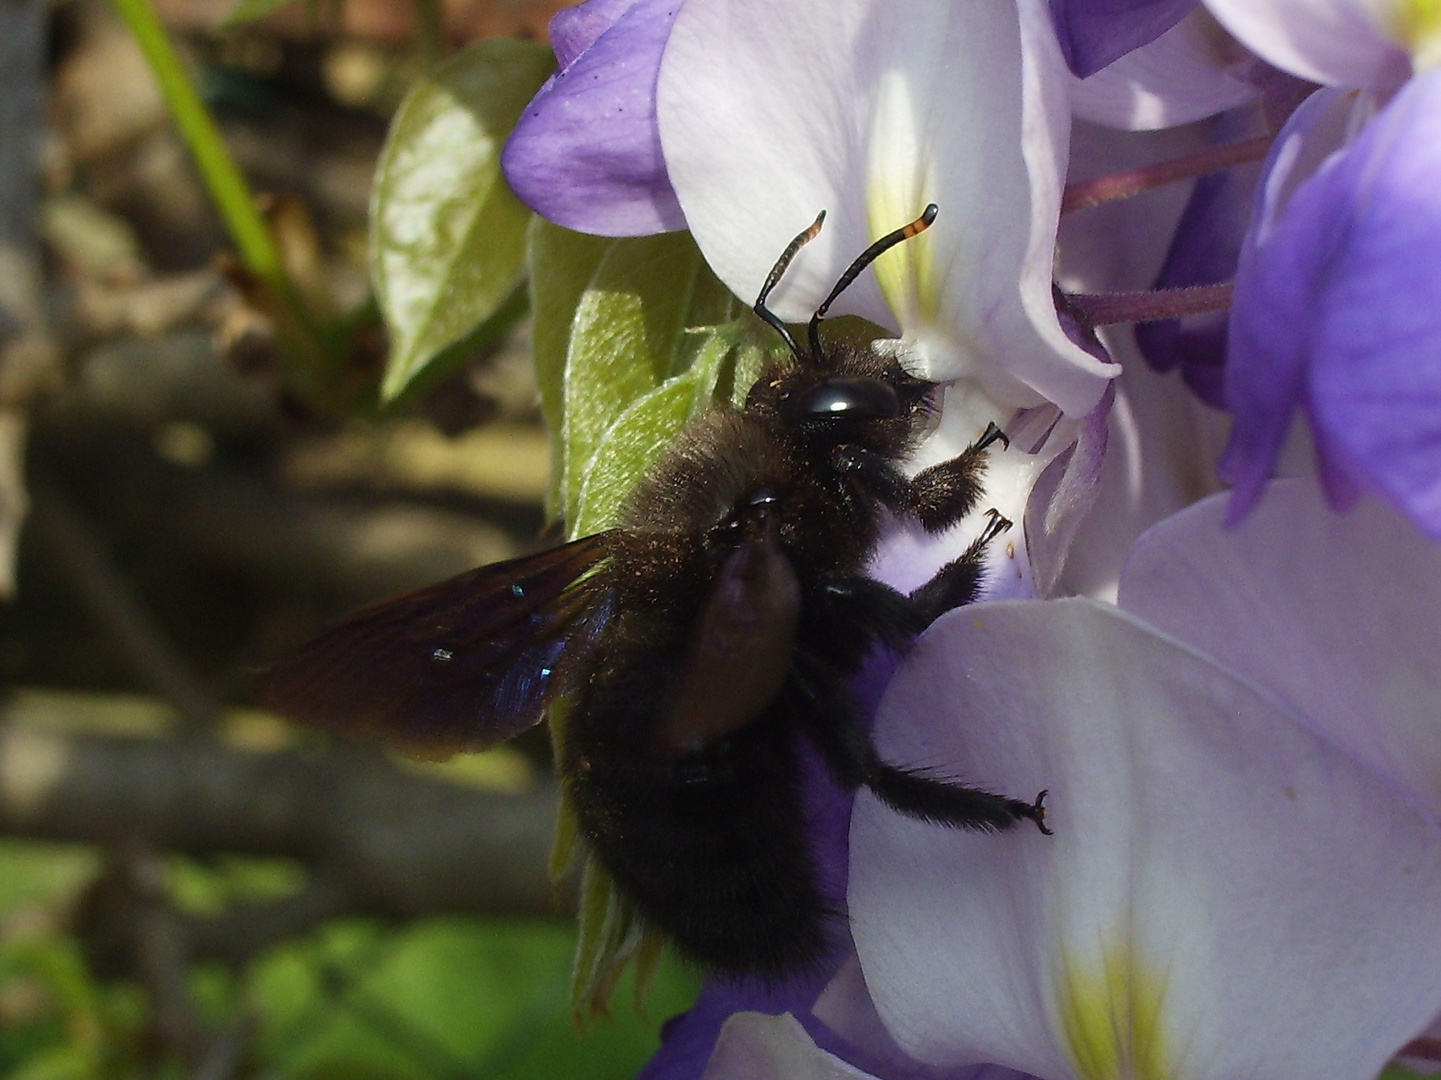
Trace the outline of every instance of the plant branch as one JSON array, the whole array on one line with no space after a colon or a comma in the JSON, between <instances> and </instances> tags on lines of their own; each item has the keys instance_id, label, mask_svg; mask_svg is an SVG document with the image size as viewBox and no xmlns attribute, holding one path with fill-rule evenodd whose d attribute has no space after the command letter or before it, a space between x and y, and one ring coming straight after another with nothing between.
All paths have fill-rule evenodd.
<instances>
[{"instance_id":1,"label":"plant branch","mask_svg":"<svg viewBox=\"0 0 1441 1080\"><path fill-rule=\"evenodd\" d=\"M43 840L133 846L197 856L226 853L295 858L312 870L311 887L297 897L190 926L198 952L237 963L258 949L340 913L403 919L434 914L562 915L573 908L573 885L553 886L546 865L556 818L557 793L551 784L524 795L503 795L403 773L370 745L347 745L331 755L289 750L272 753L242 752L213 739L118 738L93 735L64 735L13 721L0 725L0 835Z\"/></svg>"}]
</instances>

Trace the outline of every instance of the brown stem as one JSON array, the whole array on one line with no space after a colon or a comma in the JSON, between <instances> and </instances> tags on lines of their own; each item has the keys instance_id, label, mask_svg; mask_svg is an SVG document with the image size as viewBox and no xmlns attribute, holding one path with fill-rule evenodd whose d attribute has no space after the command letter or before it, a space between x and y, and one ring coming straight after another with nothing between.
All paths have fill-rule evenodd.
<instances>
[{"instance_id":1,"label":"brown stem","mask_svg":"<svg viewBox=\"0 0 1441 1080\"><path fill-rule=\"evenodd\" d=\"M1092 294L1069 294L1065 297L1066 305L1079 320L1092 327L1117 324L1149 322L1223 310L1231 306L1233 295L1233 283L1227 282L1221 284L1130 293Z\"/></svg>"},{"instance_id":2,"label":"brown stem","mask_svg":"<svg viewBox=\"0 0 1441 1080\"><path fill-rule=\"evenodd\" d=\"M1139 168L1092 179L1068 184L1063 193L1060 212L1063 214L1134 196L1154 187L1219 171L1265 157L1275 136L1265 135L1213 148Z\"/></svg>"}]
</instances>

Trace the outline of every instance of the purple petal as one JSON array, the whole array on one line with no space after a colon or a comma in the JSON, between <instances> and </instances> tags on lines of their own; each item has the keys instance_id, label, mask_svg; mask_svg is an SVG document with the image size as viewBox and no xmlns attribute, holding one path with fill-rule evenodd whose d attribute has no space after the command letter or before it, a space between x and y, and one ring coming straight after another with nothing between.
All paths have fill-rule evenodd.
<instances>
[{"instance_id":1,"label":"purple petal","mask_svg":"<svg viewBox=\"0 0 1441 1080\"><path fill-rule=\"evenodd\" d=\"M1258 162L1204 177L1196 183L1154 287L1170 288L1216 284L1234 278L1261 168ZM1223 376L1228 339L1226 313L1216 313L1137 325L1135 332L1137 342L1151 367L1163 373L1179 366L1184 381L1201 400L1215 408L1224 408ZM1254 112L1220 118L1212 142L1224 143L1256 134Z\"/></svg>"},{"instance_id":2,"label":"purple petal","mask_svg":"<svg viewBox=\"0 0 1441 1080\"><path fill-rule=\"evenodd\" d=\"M1225 371L1225 400L1235 420L1231 440L1218 468L1235 487L1232 516L1236 521L1251 509L1272 472L1296 406L1301 402L1323 270L1345 232L1338 217L1327 212L1334 201L1327 188L1337 183L1339 169L1327 167L1308 180L1306 176L1338 142L1338 131L1351 109L1351 95L1329 88L1312 95L1289 119L1265 161L1235 279L1235 298L1229 322L1229 355Z\"/></svg>"},{"instance_id":3,"label":"purple petal","mask_svg":"<svg viewBox=\"0 0 1441 1080\"><path fill-rule=\"evenodd\" d=\"M1379 489L1433 537L1441 538L1441 73L1433 72L1413 80L1361 134L1331 182L1318 185L1316 201L1293 207L1288 216L1304 210L1311 216L1304 226L1319 232L1314 214L1338 221L1342 230L1338 248L1330 251L1310 315L1316 320L1308 383L1310 412L1324 455L1344 476L1332 477L1332 490L1348 474Z\"/></svg>"},{"instance_id":4,"label":"purple petal","mask_svg":"<svg viewBox=\"0 0 1441 1080\"><path fill-rule=\"evenodd\" d=\"M680 0L637 0L605 28L620 6L617 0L592 0L583 11L568 12L561 24L559 50L570 62L543 87L525 111L505 147L501 160L507 180L519 198L543 217L577 231L614 236L643 235L685 228L685 221L667 175L655 113L656 87L660 62Z\"/></svg>"},{"instance_id":5,"label":"purple petal","mask_svg":"<svg viewBox=\"0 0 1441 1080\"><path fill-rule=\"evenodd\" d=\"M1266 236L1266 207L1258 200L1259 242L1243 256L1231 322L1232 350L1225 389L1237 423L1222 467L1237 483L1237 516L1251 507L1270 471L1296 404L1307 405L1327 489L1338 508L1353 502L1358 485L1376 488L1434 536L1441 536L1441 307L1441 75L1432 73L1413 80L1343 154L1336 155L1296 190L1275 228ZM1349 97L1332 91L1333 102L1349 115ZM1324 92L1297 112L1298 120Z\"/></svg>"},{"instance_id":6,"label":"purple petal","mask_svg":"<svg viewBox=\"0 0 1441 1080\"><path fill-rule=\"evenodd\" d=\"M1050 0L1051 13L1064 56L1073 73L1084 79L1127 53L1155 39L1180 21L1196 4L1198 0Z\"/></svg>"},{"instance_id":7,"label":"purple petal","mask_svg":"<svg viewBox=\"0 0 1441 1080\"><path fill-rule=\"evenodd\" d=\"M564 71L605 32L634 6L636 0L586 0L586 2L561 10L554 15L549 25L549 38L560 70Z\"/></svg>"}]
</instances>

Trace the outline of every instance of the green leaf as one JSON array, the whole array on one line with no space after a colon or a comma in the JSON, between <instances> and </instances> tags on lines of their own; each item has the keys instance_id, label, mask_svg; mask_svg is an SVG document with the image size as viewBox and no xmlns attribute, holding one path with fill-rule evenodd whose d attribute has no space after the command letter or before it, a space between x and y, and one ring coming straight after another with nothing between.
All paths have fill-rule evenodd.
<instances>
[{"instance_id":1,"label":"green leaf","mask_svg":"<svg viewBox=\"0 0 1441 1080\"><path fill-rule=\"evenodd\" d=\"M570 327L563 386L561 501L574 536L581 487L588 482L589 467L602 438L628 406L670 377L685 371L696 354L696 337L691 331L733 318L738 305L711 272L688 233L612 241L578 301Z\"/></svg>"},{"instance_id":2,"label":"green leaf","mask_svg":"<svg viewBox=\"0 0 1441 1080\"><path fill-rule=\"evenodd\" d=\"M530 212L516 199L501 175L500 152L520 113L553 68L551 52L541 45L514 40L489 40L468 49L419 82L403 102L393 122L379 166L372 215L372 274L382 311L392 334L392 349L381 390L382 400L393 399L447 348L467 336L511 295L522 279Z\"/></svg>"},{"instance_id":3,"label":"green leaf","mask_svg":"<svg viewBox=\"0 0 1441 1080\"><path fill-rule=\"evenodd\" d=\"M565 374L572 324L579 302L614 240L577 233L534 216L529 237L530 290L533 319L532 347L542 414L551 437L552 463L545 512L552 520L564 514L561 492L565 468L563 446Z\"/></svg>"},{"instance_id":4,"label":"green leaf","mask_svg":"<svg viewBox=\"0 0 1441 1080\"><path fill-rule=\"evenodd\" d=\"M660 456L692 417L721 401L739 407L770 354L757 343L750 326L740 321L695 333L694 360L688 369L635 400L605 432L589 465L572 519L572 535L583 536L615 526L626 499L654 460Z\"/></svg>"}]
</instances>

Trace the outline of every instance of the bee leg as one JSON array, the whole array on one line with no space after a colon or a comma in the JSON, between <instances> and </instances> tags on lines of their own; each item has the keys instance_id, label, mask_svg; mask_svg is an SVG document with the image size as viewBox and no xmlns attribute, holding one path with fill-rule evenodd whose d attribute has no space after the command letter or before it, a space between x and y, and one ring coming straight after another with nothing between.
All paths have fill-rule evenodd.
<instances>
[{"instance_id":1,"label":"bee leg","mask_svg":"<svg viewBox=\"0 0 1441 1080\"><path fill-rule=\"evenodd\" d=\"M926 583L913 590L909 597L917 609L917 616L923 626L929 626L936 618L954 608L973 602L979 598L984 574L984 560L986 549L995 538L1012 527L1012 522L992 509L986 528L961 555L944 566Z\"/></svg>"},{"instance_id":2,"label":"bee leg","mask_svg":"<svg viewBox=\"0 0 1441 1080\"><path fill-rule=\"evenodd\" d=\"M928 532L939 532L959 522L977 506L983 494L982 482L986 465L986 451L998 441L1008 448L1009 440L997 425L992 422L976 441L959 455L923 470L910 479L907 511L917 519Z\"/></svg>"},{"instance_id":3,"label":"bee leg","mask_svg":"<svg viewBox=\"0 0 1441 1080\"><path fill-rule=\"evenodd\" d=\"M796 665L796 681L809 702L807 733L840 783L851 789L865 786L894 810L937 825L986 831L1002 831L1028 819L1047 835L1050 831L1045 824L1044 790L1032 803L1003 796L887 763L877 753L868 731L841 695L821 688L844 684L838 672L824 673L818 661L808 665L802 658Z\"/></svg>"},{"instance_id":4,"label":"bee leg","mask_svg":"<svg viewBox=\"0 0 1441 1080\"><path fill-rule=\"evenodd\" d=\"M878 641L894 652L903 653L927 624L911 598L886 584L864 576L848 576L830 579L808 592L802 607L803 626L800 636L811 650L840 672L856 671Z\"/></svg>"},{"instance_id":5,"label":"bee leg","mask_svg":"<svg viewBox=\"0 0 1441 1080\"><path fill-rule=\"evenodd\" d=\"M998 426L991 424L977 441L956 457L932 466L909 478L884 456L866 448L849 444L838 447L834 453L834 463L842 471L859 479L882 503L899 516L915 518L929 533L939 532L959 522L976 507L982 497L987 450L998 441L1007 446L1010 442Z\"/></svg>"}]
</instances>

